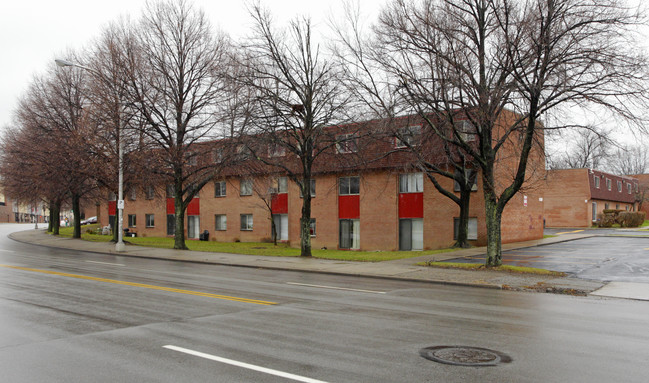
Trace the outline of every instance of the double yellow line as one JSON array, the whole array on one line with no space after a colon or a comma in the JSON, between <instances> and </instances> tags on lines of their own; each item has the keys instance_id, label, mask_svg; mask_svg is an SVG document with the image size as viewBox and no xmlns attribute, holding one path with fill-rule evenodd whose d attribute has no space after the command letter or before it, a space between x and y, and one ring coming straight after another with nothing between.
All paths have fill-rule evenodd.
<instances>
[{"instance_id":1,"label":"double yellow line","mask_svg":"<svg viewBox=\"0 0 649 383\"><path fill-rule=\"evenodd\" d=\"M162 291L199 296L203 297L220 299L224 300L262 305L274 305L278 303L273 302L221 295L173 288L160 286L129 282L124 281L93 277L87 276L53 271L30 268L15 266L0 264L0 267L18 270L41 273L46 274L73 278L92 281L117 284L127 286L144 288Z\"/></svg>"}]
</instances>

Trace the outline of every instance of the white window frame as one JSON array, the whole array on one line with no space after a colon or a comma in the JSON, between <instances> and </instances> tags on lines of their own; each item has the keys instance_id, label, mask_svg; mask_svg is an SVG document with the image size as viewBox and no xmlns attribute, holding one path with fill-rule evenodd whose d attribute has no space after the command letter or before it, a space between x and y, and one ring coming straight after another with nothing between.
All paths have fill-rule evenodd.
<instances>
[{"instance_id":1,"label":"white window frame","mask_svg":"<svg viewBox=\"0 0 649 383\"><path fill-rule=\"evenodd\" d=\"M227 215L225 214L215 214L215 231L226 231L227 229Z\"/></svg>"},{"instance_id":2,"label":"white window frame","mask_svg":"<svg viewBox=\"0 0 649 383\"><path fill-rule=\"evenodd\" d=\"M252 231L253 229L253 214L240 214L240 230L243 231Z\"/></svg>"},{"instance_id":3,"label":"white window frame","mask_svg":"<svg viewBox=\"0 0 649 383\"><path fill-rule=\"evenodd\" d=\"M132 228L136 227L136 218L137 218L136 214L130 214L127 216L128 222L128 226L129 228L134 227Z\"/></svg>"},{"instance_id":4,"label":"white window frame","mask_svg":"<svg viewBox=\"0 0 649 383\"><path fill-rule=\"evenodd\" d=\"M277 193L280 194L284 194L288 192L288 178L284 176L282 177L278 177L277 180Z\"/></svg>"},{"instance_id":5,"label":"white window frame","mask_svg":"<svg viewBox=\"0 0 649 383\"><path fill-rule=\"evenodd\" d=\"M343 196L346 195L359 195L360 193L360 177L358 176L349 176L345 177L340 177L339 180L339 195ZM358 180L357 185L358 183L358 191L354 192L352 192L352 184L351 180L353 179L357 179ZM347 187L345 191L343 192L342 188L343 186L343 179L347 179Z\"/></svg>"},{"instance_id":6,"label":"white window frame","mask_svg":"<svg viewBox=\"0 0 649 383\"><path fill-rule=\"evenodd\" d=\"M405 148L409 146L415 146L419 145L420 141L422 126L420 125L414 125L399 129L396 137L395 138L395 148Z\"/></svg>"},{"instance_id":7,"label":"white window frame","mask_svg":"<svg viewBox=\"0 0 649 383\"><path fill-rule=\"evenodd\" d=\"M216 181L214 184L215 190L214 194L215 198L226 197L227 191L226 181Z\"/></svg>"},{"instance_id":8,"label":"white window frame","mask_svg":"<svg viewBox=\"0 0 649 383\"><path fill-rule=\"evenodd\" d=\"M621 193L623 188L622 185L622 181L618 180L617 182L617 186L618 192L620 192Z\"/></svg>"},{"instance_id":9,"label":"white window frame","mask_svg":"<svg viewBox=\"0 0 649 383\"><path fill-rule=\"evenodd\" d=\"M251 196L253 191L253 187L252 180L250 179L241 179L240 182L240 196Z\"/></svg>"},{"instance_id":10,"label":"white window frame","mask_svg":"<svg viewBox=\"0 0 649 383\"><path fill-rule=\"evenodd\" d=\"M353 133L348 134L342 134L336 136L336 149L337 153L341 154L345 154L358 152L358 136Z\"/></svg>"},{"instance_id":11,"label":"white window frame","mask_svg":"<svg viewBox=\"0 0 649 383\"><path fill-rule=\"evenodd\" d=\"M151 228L155 227L155 215L153 214L145 214L145 225L147 228Z\"/></svg>"},{"instance_id":12,"label":"white window frame","mask_svg":"<svg viewBox=\"0 0 649 383\"><path fill-rule=\"evenodd\" d=\"M419 193L423 192L424 185L423 178L423 173L418 172L416 173L405 173L399 175L399 193Z\"/></svg>"},{"instance_id":13,"label":"white window frame","mask_svg":"<svg viewBox=\"0 0 649 383\"><path fill-rule=\"evenodd\" d=\"M595 188L599 189L600 187L600 177L598 176L594 176L594 182Z\"/></svg>"}]
</instances>

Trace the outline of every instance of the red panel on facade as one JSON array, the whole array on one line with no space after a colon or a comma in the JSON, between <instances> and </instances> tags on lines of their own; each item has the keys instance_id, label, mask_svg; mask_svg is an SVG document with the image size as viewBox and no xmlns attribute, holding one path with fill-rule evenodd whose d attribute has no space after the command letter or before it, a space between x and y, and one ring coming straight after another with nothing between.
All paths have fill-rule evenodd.
<instances>
[{"instance_id":1,"label":"red panel on facade","mask_svg":"<svg viewBox=\"0 0 649 383\"><path fill-rule=\"evenodd\" d=\"M200 199L198 198L193 198L191 202L189 204L187 208L187 215L191 216L200 215Z\"/></svg>"},{"instance_id":2,"label":"red panel on facade","mask_svg":"<svg viewBox=\"0 0 649 383\"><path fill-rule=\"evenodd\" d=\"M288 214L288 193L282 193L280 194L274 194L271 199L271 209L273 214Z\"/></svg>"},{"instance_id":3,"label":"red panel on facade","mask_svg":"<svg viewBox=\"0 0 649 383\"><path fill-rule=\"evenodd\" d=\"M115 216L116 214L116 201L109 201L108 204L108 215L111 216Z\"/></svg>"},{"instance_id":4,"label":"red panel on facade","mask_svg":"<svg viewBox=\"0 0 649 383\"><path fill-rule=\"evenodd\" d=\"M166 207L166 211L167 215L171 215L175 214L175 199L173 198L167 198Z\"/></svg>"},{"instance_id":5,"label":"red panel on facade","mask_svg":"<svg viewBox=\"0 0 649 383\"><path fill-rule=\"evenodd\" d=\"M400 193L399 196L399 218L423 218L423 193Z\"/></svg>"},{"instance_id":6,"label":"red panel on facade","mask_svg":"<svg viewBox=\"0 0 649 383\"><path fill-rule=\"evenodd\" d=\"M345 195L343 196L339 196L339 219L356 219L360 218L360 195Z\"/></svg>"}]
</instances>

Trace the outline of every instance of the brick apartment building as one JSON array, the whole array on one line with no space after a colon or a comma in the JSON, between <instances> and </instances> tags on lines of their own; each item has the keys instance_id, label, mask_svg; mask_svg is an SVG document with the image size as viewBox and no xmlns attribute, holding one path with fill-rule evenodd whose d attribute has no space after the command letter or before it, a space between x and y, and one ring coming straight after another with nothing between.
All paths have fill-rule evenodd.
<instances>
[{"instance_id":1,"label":"brick apartment building","mask_svg":"<svg viewBox=\"0 0 649 383\"><path fill-rule=\"evenodd\" d=\"M418 250L444 248L453 244L459 207L449 199L439 193L427 178L413 167L413 158L402 152L392 153L376 161L365 162L356 166L343 165L338 160L349 154L336 148L315 167L312 183L312 244L314 248L377 250ZM231 169L204 187L187 208L186 227L187 239L197 239L204 230L210 231L209 240L254 242L271 239L271 219L275 222L279 240L290 242L292 246L299 246L301 206L300 189L283 174L245 174L237 169ZM142 185L125 192L124 227L139 236L172 236L174 229L174 202L171 191L160 185L156 187ZM527 187L525 192L515 196L505 209L502 220L502 238L504 243L542 238L543 232L543 197L540 190ZM486 244L486 227L484 217L484 202L479 175L471 197L469 231L470 242L475 245ZM116 211L115 200L102 204L99 222L103 225L114 222ZM370 151L376 153L390 152L396 141L367 145ZM395 120L398 129L418 126L410 120ZM440 183L447 188L453 188L452 180L439 177ZM543 163L544 158L540 149L531 163ZM503 175L512 173L503 167L498 173Z\"/></svg>"},{"instance_id":2,"label":"brick apartment building","mask_svg":"<svg viewBox=\"0 0 649 383\"><path fill-rule=\"evenodd\" d=\"M566 169L562 170L551 170L547 172L545 195L544 199L546 227L590 227L597 219L597 215L606 209L618 209L632 211L637 211L636 195L639 185L638 179L626 176L618 176L591 169Z\"/></svg>"}]
</instances>

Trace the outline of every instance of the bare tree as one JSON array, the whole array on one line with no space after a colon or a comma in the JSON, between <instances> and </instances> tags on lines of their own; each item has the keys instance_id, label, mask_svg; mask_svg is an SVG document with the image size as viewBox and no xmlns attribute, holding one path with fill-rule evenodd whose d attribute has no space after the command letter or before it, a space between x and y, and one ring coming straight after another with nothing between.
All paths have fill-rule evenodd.
<instances>
[{"instance_id":1,"label":"bare tree","mask_svg":"<svg viewBox=\"0 0 649 383\"><path fill-rule=\"evenodd\" d=\"M585 168L600 169L609 162L608 158L612 153L615 144L610 137L610 132L603 130L599 130L593 127L588 127L573 131L574 137L563 134L559 136L559 140L564 140L568 142L568 146L563 153L553 155L548 157L548 167L551 169L562 169Z\"/></svg>"},{"instance_id":2,"label":"bare tree","mask_svg":"<svg viewBox=\"0 0 649 383\"><path fill-rule=\"evenodd\" d=\"M449 123L432 126L440 138L462 150L477 163L481 171L488 239L486 265L500 266L502 254L500 222L504 208L529 177L529 164L542 160L542 139L540 117L558 107L589 104L608 109L629 120L638 119L633 107L646 102L645 82L645 57L629 42L634 36L633 27L642 20L616 0L534 0L524 1L502 0L426 0L422 1L394 0L385 8L375 29L380 52L376 57L392 78L404 100L423 115L432 113ZM471 124L468 132L450 119L459 113ZM503 177L496 167L505 164L510 168L510 177ZM453 132L450 136L445 130L450 128Z\"/></svg>"},{"instance_id":3,"label":"bare tree","mask_svg":"<svg viewBox=\"0 0 649 383\"><path fill-rule=\"evenodd\" d=\"M637 145L630 145L618 148L609 158L607 162L610 170L615 173L621 175L638 175L647 173L649 166L649 157L646 150L646 145L641 144Z\"/></svg>"},{"instance_id":4,"label":"bare tree","mask_svg":"<svg viewBox=\"0 0 649 383\"><path fill-rule=\"evenodd\" d=\"M128 79L127 98L132 102L143 122L143 133L153 146L148 165L167 178L173 188L175 203L175 249L185 249L184 217L188 205L204 185L210 181L218 171L220 164L212 162L212 147L202 143L219 137L221 120L218 106L226 99L226 93L223 73L228 62L229 40L225 35L213 31L204 13L183 0L148 3L146 11L138 26L137 40L129 49L126 62Z\"/></svg>"},{"instance_id":5,"label":"bare tree","mask_svg":"<svg viewBox=\"0 0 649 383\"><path fill-rule=\"evenodd\" d=\"M293 20L286 31L274 30L270 14L258 5L251 7L251 15L255 22L254 36L244 43L241 66L246 69L240 79L247 88L251 97L249 108L250 121L247 133L247 145L259 160L286 175L297 184L303 196L300 224L301 242L301 256L311 257L310 225L311 221L311 184L314 166L321 155L334 147L337 141L335 125L348 121L345 113L350 109L350 97L345 93L342 84L341 68L331 59L323 54L314 40L311 22L307 19ZM359 139L352 133L346 136L338 135L338 143L351 142Z\"/></svg>"}]
</instances>

